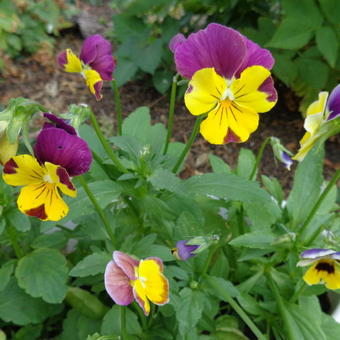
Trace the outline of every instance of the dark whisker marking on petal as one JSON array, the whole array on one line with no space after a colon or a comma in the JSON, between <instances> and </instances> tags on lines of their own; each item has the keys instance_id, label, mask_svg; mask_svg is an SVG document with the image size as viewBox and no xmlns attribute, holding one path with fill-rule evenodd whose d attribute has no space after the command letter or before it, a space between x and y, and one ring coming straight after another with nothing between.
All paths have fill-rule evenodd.
<instances>
[{"instance_id":1,"label":"dark whisker marking on petal","mask_svg":"<svg viewBox=\"0 0 340 340\"><path fill-rule=\"evenodd\" d=\"M236 118L231 106L227 107L230 108L230 111L234 118L237 123L238 120Z\"/></svg>"},{"instance_id":2,"label":"dark whisker marking on petal","mask_svg":"<svg viewBox=\"0 0 340 340\"><path fill-rule=\"evenodd\" d=\"M215 98L215 99L219 100L221 99L216 96L212 94L209 95Z\"/></svg>"},{"instance_id":3,"label":"dark whisker marking on petal","mask_svg":"<svg viewBox=\"0 0 340 340\"><path fill-rule=\"evenodd\" d=\"M55 190L51 189L50 190L50 206L52 206L53 192Z\"/></svg>"},{"instance_id":4,"label":"dark whisker marking on petal","mask_svg":"<svg viewBox=\"0 0 340 340\"><path fill-rule=\"evenodd\" d=\"M232 107L239 111L241 113L243 112L236 106L238 105L235 105L232 101L231 103Z\"/></svg>"},{"instance_id":5,"label":"dark whisker marking on petal","mask_svg":"<svg viewBox=\"0 0 340 340\"><path fill-rule=\"evenodd\" d=\"M220 96L221 94L221 93L217 87L215 85L216 90L219 94Z\"/></svg>"},{"instance_id":6,"label":"dark whisker marking on petal","mask_svg":"<svg viewBox=\"0 0 340 340\"><path fill-rule=\"evenodd\" d=\"M239 92L244 88L246 84L244 84L233 94L235 95Z\"/></svg>"},{"instance_id":7,"label":"dark whisker marking on petal","mask_svg":"<svg viewBox=\"0 0 340 340\"><path fill-rule=\"evenodd\" d=\"M37 199L44 193L47 188L47 187L45 184L43 188L41 191L35 198L36 199Z\"/></svg>"},{"instance_id":8,"label":"dark whisker marking on petal","mask_svg":"<svg viewBox=\"0 0 340 340\"><path fill-rule=\"evenodd\" d=\"M39 178L43 177L37 172L33 169L31 169L33 173L37 175L38 179ZM36 176L31 176L34 177Z\"/></svg>"},{"instance_id":9,"label":"dark whisker marking on petal","mask_svg":"<svg viewBox=\"0 0 340 340\"><path fill-rule=\"evenodd\" d=\"M40 184L38 187L37 187L34 189L32 190L35 191L41 189L44 185L45 187L45 183Z\"/></svg>"}]
</instances>

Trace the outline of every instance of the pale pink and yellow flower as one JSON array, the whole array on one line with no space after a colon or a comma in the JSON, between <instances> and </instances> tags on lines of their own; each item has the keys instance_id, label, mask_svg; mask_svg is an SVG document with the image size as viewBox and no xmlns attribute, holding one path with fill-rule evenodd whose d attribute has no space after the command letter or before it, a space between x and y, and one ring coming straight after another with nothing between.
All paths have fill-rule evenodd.
<instances>
[{"instance_id":1,"label":"pale pink and yellow flower","mask_svg":"<svg viewBox=\"0 0 340 340\"><path fill-rule=\"evenodd\" d=\"M116 304L125 306L136 300L139 305L143 310L145 315L149 315L150 311L150 302L159 305L163 305L169 302L169 284L167 279L163 273L163 265L162 260L156 257L151 257L141 260L137 260L130 256L120 251L114 251L113 256L113 261L110 261L106 267L105 274L105 286L106 290Z\"/></svg>"}]
</instances>

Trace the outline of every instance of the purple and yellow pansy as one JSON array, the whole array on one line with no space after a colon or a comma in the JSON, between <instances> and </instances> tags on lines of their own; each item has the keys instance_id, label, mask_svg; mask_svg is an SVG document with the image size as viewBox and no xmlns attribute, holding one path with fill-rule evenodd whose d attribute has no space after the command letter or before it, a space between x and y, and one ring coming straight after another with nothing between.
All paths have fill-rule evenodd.
<instances>
[{"instance_id":1,"label":"purple and yellow pansy","mask_svg":"<svg viewBox=\"0 0 340 340\"><path fill-rule=\"evenodd\" d=\"M14 186L22 186L17 200L17 204L20 211L26 215L33 216L45 221L46 220L58 221L67 215L69 209L62 197L62 193L71 197L76 197L77 192L71 180L71 176L79 175L89 170L90 165L92 161L92 154L86 142L78 137L74 128L59 118L49 113L45 113L45 117L52 121L45 124L38 136L34 149L35 153L35 157L27 154L15 156L9 159L5 164L3 170L3 180L8 184Z\"/></svg>"},{"instance_id":2,"label":"purple and yellow pansy","mask_svg":"<svg viewBox=\"0 0 340 340\"><path fill-rule=\"evenodd\" d=\"M106 290L115 303L123 306L131 304L135 299L143 310L145 315L149 315L150 311L150 302L159 305L163 305L169 302L169 284L167 279L163 273L163 265L162 260L156 257L150 257L142 260L138 260L120 251L113 251L113 260L107 264L105 272L105 286Z\"/></svg>"},{"instance_id":3,"label":"purple and yellow pansy","mask_svg":"<svg viewBox=\"0 0 340 340\"><path fill-rule=\"evenodd\" d=\"M86 84L89 88L91 93L95 95L98 101L102 98L101 92L103 81L112 81L112 74L115 68L115 61L112 55L112 47L110 42L97 33L85 39L79 57L73 53L71 49L68 49L58 55L57 59L58 63L66 72L79 73L84 77Z\"/></svg>"},{"instance_id":4,"label":"purple and yellow pansy","mask_svg":"<svg viewBox=\"0 0 340 340\"><path fill-rule=\"evenodd\" d=\"M298 161L302 161L308 153L319 140L339 132L340 130L340 125L334 129L334 133L330 132L333 130L333 123L340 115L340 83L332 91L328 97L328 92L320 92L318 100L312 103L307 109L304 125L306 132L300 142L300 148L296 155L292 158Z\"/></svg>"},{"instance_id":5,"label":"purple and yellow pansy","mask_svg":"<svg viewBox=\"0 0 340 340\"><path fill-rule=\"evenodd\" d=\"M313 285L321 283L325 284L326 287L333 290L340 289L340 252L337 252L331 249L322 249L317 248L313 249L310 249L303 252L300 254L301 260L297 264L297 266L311 266L306 272L303 277L304 281L309 285Z\"/></svg>"},{"instance_id":6,"label":"purple and yellow pansy","mask_svg":"<svg viewBox=\"0 0 340 340\"><path fill-rule=\"evenodd\" d=\"M277 94L273 84L270 71L274 63L274 59L269 51L262 48L235 30L216 23L211 23L205 29L189 35L187 39L181 34L176 35L171 41L169 47L173 53L178 73L190 80L185 96L185 104L191 114L196 115L207 114L207 118L201 123L200 132L207 141L213 144L223 144L231 142L245 142L258 126L260 113L269 111L275 104L277 100Z\"/></svg>"}]
</instances>

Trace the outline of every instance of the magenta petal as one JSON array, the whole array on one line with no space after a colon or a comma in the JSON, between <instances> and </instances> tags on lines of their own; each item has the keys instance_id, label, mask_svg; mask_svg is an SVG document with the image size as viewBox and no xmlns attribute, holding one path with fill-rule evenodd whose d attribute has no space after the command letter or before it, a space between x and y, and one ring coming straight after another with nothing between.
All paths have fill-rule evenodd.
<instances>
[{"instance_id":1,"label":"magenta petal","mask_svg":"<svg viewBox=\"0 0 340 340\"><path fill-rule=\"evenodd\" d=\"M72 126L68 124L62 119L58 117L53 114L49 113L44 113L44 117L55 123L55 125L48 123L45 124L46 128L55 127L60 128L72 135L77 135L77 133L73 126Z\"/></svg>"},{"instance_id":2,"label":"magenta petal","mask_svg":"<svg viewBox=\"0 0 340 340\"><path fill-rule=\"evenodd\" d=\"M259 91L264 92L268 95L267 100L270 101L277 101L277 92L274 86L274 82L272 78L273 77L268 77L261 85L259 88Z\"/></svg>"},{"instance_id":3,"label":"magenta petal","mask_svg":"<svg viewBox=\"0 0 340 340\"><path fill-rule=\"evenodd\" d=\"M133 302L134 298L132 290L132 286L130 284L130 280L128 276L111 260L107 265L105 270L104 279L105 288L108 293L115 303L121 305L128 305Z\"/></svg>"},{"instance_id":4,"label":"magenta petal","mask_svg":"<svg viewBox=\"0 0 340 340\"><path fill-rule=\"evenodd\" d=\"M41 163L48 162L61 166L66 169L70 176L76 176L88 171L92 161L92 154L86 142L76 135L72 135L62 129L50 127L42 130L38 136L37 139L34 151L37 158Z\"/></svg>"},{"instance_id":5,"label":"magenta petal","mask_svg":"<svg viewBox=\"0 0 340 340\"><path fill-rule=\"evenodd\" d=\"M190 35L187 40L180 43L174 41L175 50L174 54L177 70L182 76L190 79L196 71L203 68L214 67L218 74L229 79L237 72L244 61L247 49L245 40L243 36L235 30L218 24L212 23L204 29Z\"/></svg>"},{"instance_id":6,"label":"magenta petal","mask_svg":"<svg viewBox=\"0 0 340 340\"><path fill-rule=\"evenodd\" d=\"M239 137L234 133L232 129L228 128L227 134L226 135L224 139L224 143L239 143L241 141Z\"/></svg>"},{"instance_id":7,"label":"magenta petal","mask_svg":"<svg viewBox=\"0 0 340 340\"><path fill-rule=\"evenodd\" d=\"M248 67L255 65L259 65L264 67L270 71L274 64L274 59L272 55L269 50L262 48L257 44L247 38L243 36L246 42L247 48L247 55L237 73L237 78L243 70Z\"/></svg>"},{"instance_id":8,"label":"magenta petal","mask_svg":"<svg viewBox=\"0 0 340 340\"><path fill-rule=\"evenodd\" d=\"M111 43L100 35L96 34L89 37L84 41L82 49L81 48L80 58L84 63L88 65L99 73L103 80L107 80L108 81L112 80L112 74L114 70L115 66L115 62L112 56L112 48Z\"/></svg>"},{"instance_id":9,"label":"magenta petal","mask_svg":"<svg viewBox=\"0 0 340 340\"><path fill-rule=\"evenodd\" d=\"M169 43L169 49L174 53L177 47L182 43L186 41L186 39L183 34L179 33L172 38Z\"/></svg>"},{"instance_id":10,"label":"magenta petal","mask_svg":"<svg viewBox=\"0 0 340 340\"><path fill-rule=\"evenodd\" d=\"M114 261L122 270L129 278L131 280L136 280L137 278L135 275L135 268L139 266L139 261L124 253L119 251L114 251L113 253L113 257Z\"/></svg>"},{"instance_id":11,"label":"magenta petal","mask_svg":"<svg viewBox=\"0 0 340 340\"><path fill-rule=\"evenodd\" d=\"M64 52L59 53L57 57L57 61L58 65L62 68L64 68L64 66L67 62L66 51L62 51Z\"/></svg>"},{"instance_id":12,"label":"magenta petal","mask_svg":"<svg viewBox=\"0 0 340 340\"><path fill-rule=\"evenodd\" d=\"M328 100L327 107L330 112L330 113L327 119L328 120L334 119L340 115L340 84L338 84L332 91L330 95Z\"/></svg>"}]
</instances>

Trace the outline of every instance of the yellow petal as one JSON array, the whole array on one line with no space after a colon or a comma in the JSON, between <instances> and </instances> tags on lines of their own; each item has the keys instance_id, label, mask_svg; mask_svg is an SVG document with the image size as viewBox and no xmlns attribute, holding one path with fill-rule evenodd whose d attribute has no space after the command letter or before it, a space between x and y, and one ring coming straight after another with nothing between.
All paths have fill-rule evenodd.
<instances>
[{"instance_id":1,"label":"yellow petal","mask_svg":"<svg viewBox=\"0 0 340 340\"><path fill-rule=\"evenodd\" d=\"M49 176L50 176L51 182L56 184L59 189L65 194L72 197L76 197L77 193L76 189L73 185L66 170L62 167L49 162L45 162L45 167Z\"/></svg>"},{"instance_id":2,"label":"yellow petal","mask_svg":"<svg viewBox=\"0 0 340 340\"><path fill-rule=\"evenodd\" d=\"M304 125L305 130L311 133L311 135L314 135L320 128L324 120L323 117L323 113L318 113L310 115L309 115L305 118Z\"/></svg>"},{"instance_id":3,"label":"yellow petal","mask_svg":"<svg viewBox=\"0 0 340 340\"><path fill-rule=\"evenodd\" d=\"M297 154L292 157L293 160L302 161L315 144L318 141L319 137L318 135L310 136L312 135L308 132L306 132L302 139L300 141L300 148Z\"/></svg>"},{"instance_id":4,"label":"yellow petal","mask_svg":"<svg viewBox=\"0 0 340 340\"><path fill-rule=\"evenodd\" d=\"M312 115L320 113L322 114L324 112L326 105L328 96L328 92L321 92L320 91L318 100L309 105L309 106L307 109L306 117L307 116Z\"/></svg>"},{"instance_id":5,"label":"yellow petal","mask_svg":"<svg viewBox=\"0 0 340 340\"><path fill-rule=\"evenodd\" d=\"M335 271L333 274L329 275L326 277L324 279L325 284L328 289L333 289L331 290L340 289L340 273L338 268L336 267L335 266Z\"/></svg>"},{"instance_id":6,"label":"yellow petal","mask_svg":"<svg viewBox=\"0 0 340 340\"><path fill-rule=\"evenodd\" d=\"M30 184L35 183L40 183L44 175L44 169L33 156L29 155L20 155L12 158L4 165L3 174L3 178L6 183L10 185L17 186L21 186Z\"/></svg>"},{"instance_id":7,"label":"yellow petal","mask_svg":"<svg viewBox=\"0 0 340 340\"><path fill-rule=\"evenodd\" d=\"M151 259L147 259L141 261L139 265L138 270L139 277L141 277L145 285L145 294L148 299L155 304L162 305L168 302L169 298L169 286L168 281L162 272L160 265L156 260Z\"/></svg>"},{"instance_id":8,"label":"yellow petal","mask_svg":"<svg viewBox=\"0 0 340 340\"><path fill-rule=\"evenodd\" d=\"M240 78L234 80L231 84L231 90L234 96L234 101L237 105L251 110L257 112L266 112L270 110L276 103L276 101L271 101L267 100L268 94L264 92L258 90L263 83L270 75L270 71L265 68L261 66L252 66L247 68L241 73Z\"/></svg>"},{"instance_id":9,"label":"yellow petal","mask_svg":"<svg viewBox=\"0 0 340 340\"><path fill-rule=\"evenodd\" d=\"M226 79L220 76L215 72L214 68L205 68L199 70L195 72L191 80L187 91L184 97L185 104L191 114L198 115L209 112L215 108L226 89L227 85Z\"/></svg>"},{"instance_id":10,"label":"yellow petal","mask_svg":"<svg viewBox=\"0 0 340 340\"><path fill-rule=\"evenodd\" d=\"M91 93L95 95L100 98L100 96L97 92L96 94L95 84L99 83L97 82L102 82L102 79L100 75L97 71L93 70L85 70L84 73L86 81L86 84L89 88Z\"/></svg>"},{"instance_id":11,"label":"yellow petal","mask_svg":"<svg viewBox=\"0 0 340 340\"><path fill-rule=\"evenodd\" d=\"M149 315L150 311L150 304L146 296L146 292L142 282L138 279L133 282L134 293L137 300L137 301L143 310L145 315Z\"/></svg>"},{"instance_id":12,"label":"yellow petal","mask_svg":"<svg viewBox=\"0 0 340 340\"><path fill-rule=\"evenodd\" d=\"M82 71L82 65L80 59L73 53L71 49L67 49L66 52L66 63L64 66L64 68L66 72L77 73L81 73Z\"/></svg>"},{"instance_id":13,"label":"yellow petal","mask_svg":"<svg viewBox=\"0 0 340 340\"><path fill-rule=\"evenodd\" d=\"M39 218L42 220L48 220L57 221L63 218L68 212L68 207L61 197L55 184L51 183L41 182L25 186L21 190L17 202L19 210L24 213L30 216L34 216Z\"/></svg>"},{"instance_id":14,"label":"yellow petal","mask_svg":"<svg viewBox=\"0 0 340 340\"><path fill-rule=\"evenodd\" d=\"M307 270L303 277L303 279L308 285L312 285L317 284L321 281L320 272L318 272L315 268L315 266L318 264L316 263Z\"/></svg>"}]
</instances>

